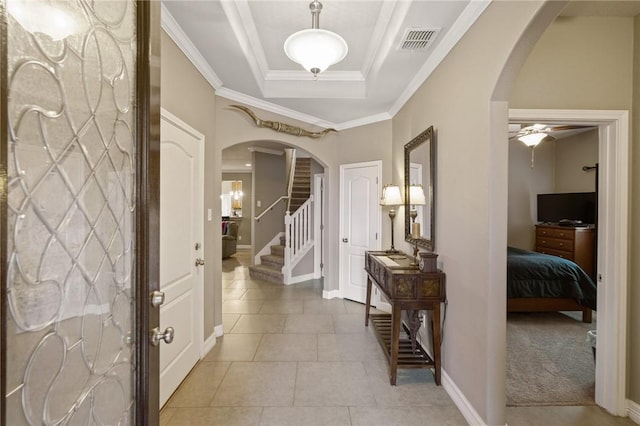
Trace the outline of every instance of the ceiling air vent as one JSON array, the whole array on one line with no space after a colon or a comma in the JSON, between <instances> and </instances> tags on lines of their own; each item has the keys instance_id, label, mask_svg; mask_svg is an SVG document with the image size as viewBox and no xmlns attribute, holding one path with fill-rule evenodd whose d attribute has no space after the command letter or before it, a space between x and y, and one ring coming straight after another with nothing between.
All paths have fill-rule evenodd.
<instances>
[{"instance_id":1,"label":"ceiling air vent","mask_svg":"<svg viewBox=\"0 0 640 426\"><path fill-rule=\"evenodd\" d=\"M426 50L436 38L440 30L438 29L412 28L407 28L399 46L399 50L407 51Z\"/></svg>"}]
</instances>

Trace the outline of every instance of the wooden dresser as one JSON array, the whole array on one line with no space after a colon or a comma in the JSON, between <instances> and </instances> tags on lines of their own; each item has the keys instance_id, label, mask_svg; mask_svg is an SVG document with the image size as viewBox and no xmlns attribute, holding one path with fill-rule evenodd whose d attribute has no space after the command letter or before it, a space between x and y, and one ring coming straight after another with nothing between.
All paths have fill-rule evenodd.
<instances>
[{"instance_id":1,"label":"wooden dresser","mask_svg":"<svg viewBox=\"0 0 640 426\"><path fill-rule=\"evenodd\" d=\"M379 341L388 359L390 366L390 385L396 385L397 368L434 368L435 381L438 386L441 382L441 335L440 306L445 300L445 276L444 272L422 273L417 266L410 265L412 258L403 253L391 254L384 252L366 252L365 269L368 275L365 317L365 327L371 319ZM416 336L422 322L419 317L420 310L431 310L432 318L431 325L433 352L433 360L416 342ZM377 285L392 306L392 314L370 314L370 305L372 284ZM408 329L409 339L400 340L401 318L402 309L407 311L409 320Z\"/></svg>"},{"instance_id":2,"label":"wooden dresser","mask_svg":"<svg viewBox=\"0 0 640 426\"><path fill-rule=\"evenodd\" d=\"M558 256L572 261L579 265L585 272L593 278L595 275L595 232L595 228L585 227L572 227L548 225L536 225L536 240L535 251L546 254Z\"/></svg>"}]
</instances>

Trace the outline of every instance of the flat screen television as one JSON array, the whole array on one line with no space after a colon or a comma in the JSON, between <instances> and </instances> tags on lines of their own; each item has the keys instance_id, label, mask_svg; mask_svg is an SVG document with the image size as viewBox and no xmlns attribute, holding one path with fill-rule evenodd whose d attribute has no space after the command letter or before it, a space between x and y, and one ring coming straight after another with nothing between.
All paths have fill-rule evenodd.
<instances>
[{"instance_id":1,"label":"flat screen television","mask_svg":"<svg viewBox=\"0 0 640 426\"><path fill-rule=\"evenodd\" d=\"M546 223L573 224L595 224L596 219L597 201L597 196L595 192L584 192L582 193L564 193L542 194L537 194L537 218L538 222Z\"/></svg>"}]
</instances>

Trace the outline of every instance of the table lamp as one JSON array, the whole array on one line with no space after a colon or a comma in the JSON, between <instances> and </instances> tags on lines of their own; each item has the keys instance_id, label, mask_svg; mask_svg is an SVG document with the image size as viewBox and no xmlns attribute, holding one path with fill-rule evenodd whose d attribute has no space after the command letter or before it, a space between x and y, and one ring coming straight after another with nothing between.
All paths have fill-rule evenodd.
<instances>
[{"instance_id":1,"label":"table lamp","mask_svg":"<svg viewBox=\"0 0 640 426\"><path fill-rule=\"evenodd\" d=\"M391 223L391 248L385 251L388 253L398 253L399 251L395 249L394 244L394 226L393 222L396 215L395 206L402 205L403 203L401 195L399 186L395 185L385 185L382 192L382 196L380 201L380 205L385 206L391 206L391 209L389 211L389 215Z\"/></svg>"}]
</instances>

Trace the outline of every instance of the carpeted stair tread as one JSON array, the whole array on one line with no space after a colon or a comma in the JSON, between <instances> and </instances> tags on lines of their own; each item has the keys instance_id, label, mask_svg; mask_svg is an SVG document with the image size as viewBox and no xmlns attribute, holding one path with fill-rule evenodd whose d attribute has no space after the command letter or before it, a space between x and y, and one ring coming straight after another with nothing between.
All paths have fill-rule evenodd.
<instances>
[{"instance_id":1,"label":"carpeted stair tread","mask_svg":"<svg viewBox=\"0 0 640 426\"><path fill-rule=\"evenodd\" d=\"M284 251L285 247L283 243L282 245L273 245L270 247L271 255L280 256L284 257Z\"/></svg>"},{"instance_id":2,"label":"carpeted stair tread","mask_svg":"<svg viewBox=\"0 0 640 426\"><path fill-rule=\"evenodd\" d=\"M274 255L263 255L259 258L261 259L261 264L266 265L268 265L275 268L279 268L281 269L284 264L284 256Z\"/></svg>"},{"instance_id":3,"label":"carpeted stair tread","mask_svg":"<svg viewBox=\"0 0 640 426\"><path fill-rule=\"evenodd\" d=\"M261 265L250 266L249 269L250 273L250 277L253 279L261 280L276 283L284 283L284 277L282 273L266 265L259 264Z\"/></svg>"}]
</instances>

